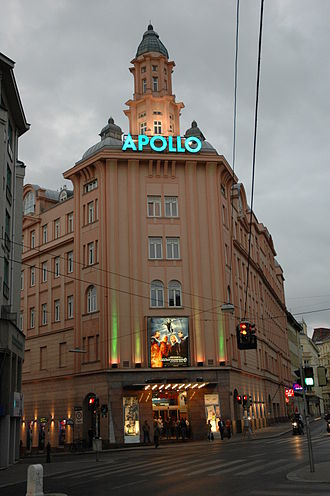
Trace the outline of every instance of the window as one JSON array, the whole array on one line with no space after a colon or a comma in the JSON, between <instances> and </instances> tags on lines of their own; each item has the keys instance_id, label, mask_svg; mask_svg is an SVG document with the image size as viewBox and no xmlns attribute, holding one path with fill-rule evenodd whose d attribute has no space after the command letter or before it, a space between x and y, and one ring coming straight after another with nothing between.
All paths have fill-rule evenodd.
<instances>
[{"instance_id":1,"label":"window","mask_svg":"<svg viewBox=\"0 0 330 496\"><path fill-rule=\"evenodd\" d=\"M144 79L142 79L142 92L145 93L146 93L147 87L147 81L144 77Z\"/></svg>"},{"instance_id":2,"label":"window","mask_svg":"<svg viewBox=\"0 0 330 496\"><path fill-rule=\"evenodd\" d=\"M89 288L87 292L87 313L91 313L96 311L97 309L97 294L96 287L93 286L89 287Z\"/></svg>"},{"instance_id":3,"label":"window","mask_svg":"<svg viewBox=\"0 0 330 496\"><path fill-rule=\"evenodd\" d=\"M24 214L26 215L30 213L34 213L35 211L35 196L33 192L31 190L26 196L24 200Z\"/></svg>"},{"instance_id":4,"label":"window","mask_svg":"<svg viewBox=\"0 0 330 496\"><path fill-rule=\"evenodd\" d=\"M140 134L146 134L147 126L146 122L142 122L141 124L140 122Z\"/></svg>"},{"instance_id":5,"label":"window","mask_svg":"<svg viewBox=\"0 0 330 496\"><path fill-rule=\"evenodd\" d=\"M73 317L73 295L71 295L67 297L67 317L68 319L72 319Z\"/></svg>"},{"instance_id":6,"label":"window","mask_svg":"<svg viewBox=\"0 0 330 496\"><path fill-rule=\"evenodd\" d=\"M95 218L94 211L94 202L89 202L87 208L88 206L88 222L89 224L94 222Z\"/></svg>"},{"instance_id":7,"label":"window","mask_svg":"<svg viewBox=\"0 0 330 496\"><path fill-rule=\"evenodd\" d=\"M162 238L149 237L149 259L162 259Z\"/></svg>"},{"instance_id":8,"label":"window","mask_svg":"<svg viewBox=\"0 0 330 496\"><path fill-rule=\"evenodd\" d=\"M67 344L66 342L63 342L59 343L59 368L64 367L66 366L67 348Z\"/></svg>"},{"instance_id":9,"label":"window","mask_svg":"<svg viewBox=\"0 0 330 496\"><path fill-rule=\"evenodd\" d=\"M158 66L156 65L152 65L152 71L155 72L158 70Z\"/></svg>"},{"instance_id":10,"label":"window","mask_svg":"<svg viewBox=\"0 0 330 496\"><path fill-rule=\"evenodd\" d=\"M67 255L67 269L68 273L72 273L73 271L73 251L69 251Z\"/></svg>"},{"instance_id":11,"label":"window","mask_svg":"<svg viewBox=\"0 0 330 496\"><path fill-rule=\"evenodd\" d=\"M156 91L154 92L158 91L158 77L154 77L152 78L153 86L153 91Z\"/></svg>"},{"instance_id":12,"label":"window","mask_svg":"<svg viewBox=\"0 0 330 496\"><path fill-rule=\"evenodd\" d=\"M23 312L21 312L19 318L19 327L22 332L23 332L24 322L24 316Z\"/></svg>"},{"instance_id":13,"label":"window","mask_svg":"<svg viewBox=\"0 0 330 496\"><path fill-rule=\"evenodd\" d=\"M11 148L12 150L13 148L13 129L11 124L9 120L8 122L8 142Z\"/></svg>"},{"instance_id":14,"label":"window","mask_svg":"<svg viewBox=\"0 0 330 496\"><path fill-rule=\"evenodd\" d=\"M33 230L32 232L31 230L30 237L30 245L31 249L35 248L35 230Z\"/></svg>"},{"instance_id":15,"label":"window","mask_svg":"<svg viewBox=\"0 0 330 496\"><path fill-rule=\"evenodd\" d=\"M7 163L7 179L6 186L9 191L10 192L11 192L12 186L12 172L10 167Z\"/></svg>"},{"instance_id":16,"label":"window","mask_svg":"<svg viewBox=\"0 0 330 496\"><path fill-rule=\"evenodd\" d=\"M87 244L88 252L88 265L93 265L95 262L94 242Z\"/></svg>"},{"instance_id":17,"label":"window","mask_svg":"<svg viewBox=\"0 0 330 496\"><path fill-rule=\"evenodd\" d=\"M9 294L9 262L5 257L4 259L4 284L3 291L4 295L8 300Z\"/></svg>"},{"instance_id":18,"label":"window","mask_svg":"<svg viewBox=\"0 0 330 496\"><path fill-rule=\"evenodd\" d=\"M36 308L32 307L30 309L30 328L34 328L35 326L35 309Z\"/></svg>"},{"instance_id":19,"label":"window","mask_svg":"<svg viewBox=\"0 0 330 496\"><path fill-rule=\"evenodd\" d=\"M180 238L166 238L166 258L169 259L178 259L180 258L179 239Z\"/></svg>"},{"instance_id":20,"label":"window","mask_svg":"<svg viewBox=\"0 0 330 496\"><path fill-rule=\"evenodd\" d=\"M160 111L153 111L153 115L162 115L162 112Z\"/></svg>"},{"instance_id":21,"label":"window","mask_svg":"<svg viewBox=\"0 0 330 496\"><path fill-rule=\"evenodd\" d=\"M43 262L42 265L42 283L47 282L47 276L48 272L47 267L47 262Z\"/></svg>"},{"instance_id":22,"label":"window","mask_svg":"<svg viewBox=\"0 0 330 496\"><path fill-rule=\"evenodd\" d=\"M154 121L154 134L161 134L162 132L161 121Z\"/></svg>"},{"instance_id":23,"label":"window","mask_svg":"<svg viewBox=\"0 0 330 496\"><path fill-rule=\"evenodd\" d=\"M84 192L86 193L93 190L97 188L98 184L98 182L96 178L95 180L94 180L89 183L85 185L84 186Z\"/></svg>"},{"instance_id":24,"label":"window","mask_svg":"<svg viewBox=\"0 0 330 496\"><path fill-rule=\"evenodd\" d=\"M164 89L167 90L168 89L167 85L167 81L168 80L164 79Z\"/></svg>"},{"instance_id":25,"label":"window","mask_svg":"<svg viewBox=\"0 0 330 496\"><path fill-rule=\"evenodd\" d=\"M34 266L30 268L30 285L32 288L35 284L35 266Z\"/></svg>"},{"instance_id":26,"label":"window","mask_svg":"<svg viewBox=\"0 0 330 496\"><path fill-rule=\"evenodd\" d=\"M47 359L47 346L43 346L41 347L40 348L40 370L48 370L46 369Z\"/></svg>"},{"instance_id":27,"label":"window","mask_svg":"<svg viewBox=\"0 0 330 496\"><path fill-rule=\"evenodd\" d=\"M56 239L60 237L60 220L59 218L54 221L54 238Z\"/></svg>"},{"instance_id":28,"label":"window","mask_svg":"<svg viewBox=\"0 0 330 496\"><path fill-rule=\"evenodd\" d=\"M178 198L176 197L165 197L165 216L168 217L178 217Z\"/></svg>"},{"instance_id":29,"label":"window","mask_svg":"<svg viewBox=\"0 0 330 496\"><path fill-rule=\"evenodd\" d=\"M6 238L10 238L10 215L6 209L5 218L5 236ZM9 242L9 239L8 240Z\"/></svg>"},{"instance_id":30,"label":"window","mask_svg":"<svg viewBox=\"0 0 330 496\"><path fill-rule=\"evenodd\" d=\"M47 311L47 305L45 302L43 305L42 303L41 309L42 325L46 325L47 323L47 318L48 314Z\"/></svg>"},{"instance_id":31,"label":"window","mask_svg":"<svg viewBox=\"0 0 330 496\"><path fill-rule=\"evenodd\" d=\"M54 260L54 277L56 278L60 276L60 257L56 257Z\"/></svg>"},{"instance_id":32,"label":"window","mask_svg":"<svg viewBox=\"0 0 330 496\"><path fill-rule=\"evenodd\" d=\"M72 212L67 215L67 231L68 233L72 233L73 232L74 224L73 216L73 212Z\"/></svg>"},{"instance_id":33,"label":"window","mask_svg":"<svg viewBox=\"0 0 330 496\"><path fill-rule=\"evenodd\" d=\"M141 73L145 73L146 71L146 66L142 66L144 67L141 67Z\"/></svg>"},{"instance_id":34,"label":"window","mask_svg":"<svg viewBox=\"0 0 330 496\"><path fill-rule=\"evenodd\" d=\"M47 224L42 226L42 242L43 244L47 243L48 239L48 228Z\"/></svg>"},{"instance_id":35,"label":"window","mask_svg":"<svg viewBox=\"0 0 330 496\"><path fill-rule=\"evenodd\" d=\"M182 304L181 299L182 290L181 289L181 284L177 281L170 281L168 285L168 305L171 307L181 307Z\"/></svg>"},{"instance_id":36,"label":"window","mask_svg":"<svg viewBox=\"0 0 330 496\"><path fill-rule=\"evenodd\" d=\"M147 197L148 211L148 217L161 217L161 197L159 196L149 196Z\"/></svg>"},{"instance_id":37,"label":"window","mask_svg":"<svg viewBox=\"0 0 330 496\"><path fill-rule=\"evenodd\" d=\"M163 307L164 305L164 286L162 282L156 280L151 283L150 298L150 306L153 307Z\"/></svg>"},{"instance_id":38,"label":"window","mask_svg":"<svg viewBox=\"0 0 330 496\"><path fill-rule=\"evenodd\" d=\"M54 300L54 320L55 322L59 322L60 320L60 300L58 299L56 300Z\"/></svg>"},{"instance_id":39,"label":"window","mask_svg":"<svg viewBox=\"0 0 330 496\"><path fill-rule=\"evenodd\" d=\"M21 290L24 290L24 271L21 271Z\"/></svg>"},{"instance_id":40,"label":"window","mask_svg":"<svg viewBox=\"0 0 330 496\"><path fill-rule=\"evenodd\" d=\"M167 69L165 67L164 69L164 73L166 76L167 72Z\"/></svg>"}]
</instances>

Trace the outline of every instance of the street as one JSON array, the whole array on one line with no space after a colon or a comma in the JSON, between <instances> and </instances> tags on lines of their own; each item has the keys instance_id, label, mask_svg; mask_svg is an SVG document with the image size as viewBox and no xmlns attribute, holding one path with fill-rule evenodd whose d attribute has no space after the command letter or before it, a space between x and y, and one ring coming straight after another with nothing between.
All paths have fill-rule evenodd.
<instances>
[{"instance_id":1,"label":"street","mask_svg":"<svg viewBox=\"0 0 330 496\"><path fill-rule=\"evenodd\" d=\"M330 484L325 483L294 481L287 480L286 474L308 464L306 436L294 436L286 434L276 438L245 440L234 439L221 441L162 445L156 450L154 447L123 451L102 453L99 462L95 462L95 455L78 455L62 457L54 457L51 465L45 465L44 492L63 492L70 496L87 495L101 496L110 494L143 496L151 494L174 496L213 496L217 495L236 496L244 494L254 496L315 496L330 495ZM29 463L39 463L45 459L26 460L10 469L16 474L10 485L5 485L10 473L6 471L0 472L0 490L1 496L25 495L26 489L25 475ZM312 423L313 450L316 464L326 461L330 462L330 436L326 432L324 420Z\"/></svg>"}]
</instances>

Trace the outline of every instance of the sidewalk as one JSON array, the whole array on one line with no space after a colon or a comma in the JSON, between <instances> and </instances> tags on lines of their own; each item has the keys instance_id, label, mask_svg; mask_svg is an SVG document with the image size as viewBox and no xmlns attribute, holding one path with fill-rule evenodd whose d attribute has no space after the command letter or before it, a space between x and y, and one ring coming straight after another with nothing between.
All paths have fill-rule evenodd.
<instances>
[{"instance_id":1,"label":"sidewalk","mask_svg":"<svg viewBox=\"0 0 330 496\"><path fill-rule=\"evenodd\" d=\"M309 465L302 468L294 471L287 474L287 479L293 481L313 482L313 483L317 482L322 483L330 483L330 462L323 462L315 464L315 472L310 472L310 468Z\"/></svg>"}]
</instances>

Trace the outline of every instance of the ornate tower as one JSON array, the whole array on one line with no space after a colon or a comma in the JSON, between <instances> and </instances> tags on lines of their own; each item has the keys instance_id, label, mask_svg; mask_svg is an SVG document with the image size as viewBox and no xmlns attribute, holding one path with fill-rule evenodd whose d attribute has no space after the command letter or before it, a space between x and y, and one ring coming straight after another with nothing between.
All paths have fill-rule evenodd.
<instances>
[{"instance_id":1,"label":"ornate tower","mask_svg":"<svg viewBox=\"0 0 330 496\"><path fill-rule=\"evenodd\" d=\"M127 100L126 105L130 108L124 111L129 120L129 129L131 135L145 134L150 136L159 134L165 136L173 135L180 136L180 111L185 105L181 102L176 102L175 97L172 93L172 72L175 65L174 61L169 61L168 51L160 40L158 34L153 30L153 26L150 23L137 50L136 57L130 62L135 66L130 68L130 70L134 77L134 92L133 99Z\"/></svg>"}]
</instances>

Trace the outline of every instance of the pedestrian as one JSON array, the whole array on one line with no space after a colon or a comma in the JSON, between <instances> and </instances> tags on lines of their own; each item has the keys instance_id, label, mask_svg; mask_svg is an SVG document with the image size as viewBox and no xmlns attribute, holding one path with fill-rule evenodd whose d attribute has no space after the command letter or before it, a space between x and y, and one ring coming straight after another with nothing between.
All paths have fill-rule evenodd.
<instances>
[{"instance_id":1,"label":"pedestrian","mask_svg":"<svg viewBox=\"0 0 330 496\"><path fill-rule=\"evenodd\" d=\"M225 424L226 429L228 438L229 440L231 437L231 420L228 418L227 417Z\"/></svg>"},{"instance_id":2,"label":"pedestrian","mask_svg":"<svg viewBox=\"0 0 330 496\"><path fill-rule=\"evenodd\" d=\"M142 427L143 435L143 444L150 443L150 427L147 420L146 419Z\"/></svg>"},{"instance_id":3,"label":"pedestrian","mask_svg":"<svg viewBox=\"0 0 330 496\"><path fill-rule=\"evenodd\" d=\"M180 427L182 439L184 441L186 437L187 428L185 419L183 417L180 422Z\"/></svg>"},{"instance_id":4,"label":"pedestrian","mask_svg":"<svg viewBox=\"0 0 330 496\"><path fill-rule=\"evenodd\" d=\"M225 425L224 421L220 418L218 422L219 431L220 431L221 440L225 439L224 438Z\"/></svg>"},{"instance_id":5,"label":"pedestrian","mask_svg":"<svg viewBox=\"0 0 330 496\"><path fill-rule=\"evenodd\" d=\"M154 427L154 442L155 448L158 448L159 444L160 433L161 433L158 422L156 420Z\"/></svg>"},{"instance_id":6,"label":"pedestrian","mask_svg":"<svg viewBox=\"0 0 330 496\"><path fill-rule=\"evenodd\" d=\"M49 440L46 446L46 463L50 463L51 461L50 456L51 450L51 446Z\"/></svg>"},{"instance_id":7,"label":"pedestrian","mask_svg":"<svg viewBox=\"0 0 330 496\"><path fill-rule=\"evenodd\" d=\"M214 439L214 435L213 435L211 422L212 421L208 420L207 427L207 437L209 441L213 441Z\"/></svg>"},{"instance_id":8,"label":"pedestrian","mask_svg":"<svg viewBox=\"0 0 330 496\"><path fill-rule=\"evenodd\" d=\"M178 440L180 436L180 422L181 421L177 420L175 426L175 430L176 440Z\"/></svg>"},{"instance_id":9,"label":"pedestrian","mask_svg":"<svg viewBox=\"0 0 330 496\"><path fill-rule=\"evenodd\" d=\"M185 420L186 424L186 428L187 438L190 438L191 436L191 431L190 424L188 420L188 419Z\"/></svg>"},{"instance_id":10,"label":"pedestrian","mask_svg":"<svg viewBox=\"0 0 330 496\"><path fill-rule=\"evenodd\" d=\"M252 430L250 421L249 417L245 416L243 418L243 438L244 440L247 434L251 440L252 434Z\"/></svg>"},{"instance_id":11,"label":"pedestrian","mask_svg":"<svg viewBox=\"0 0 330 496\"><path fill-rule=\"evenodd\" d=\"M166 418L164 422L164 433L167 439L169 439L170 435L170 422L168 418Z\"/></svg>"}]
</instances>

